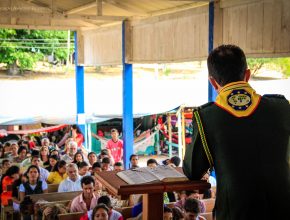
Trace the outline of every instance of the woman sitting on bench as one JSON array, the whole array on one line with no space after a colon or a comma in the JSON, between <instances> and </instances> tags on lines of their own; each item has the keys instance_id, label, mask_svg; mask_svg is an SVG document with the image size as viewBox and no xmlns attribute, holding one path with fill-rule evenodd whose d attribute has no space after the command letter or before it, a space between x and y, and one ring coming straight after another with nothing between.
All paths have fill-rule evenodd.
<instances>
[{"instance_id":1,"label":"woman sitting on bench","mask_svg":"<svg viewBox=\"0 0 290 220\"><path fill-rule=\"evenodd\" d=\"M22 202L23 201L25 196L28 195L35 194L48 193L48 187L46 182L44 181L39 180L40 174L39 168L37 166L33 165L31 165L28 169L26 173L28 180L26 183L21 184L19 188L20 198L20 202Z\"/></svg>"}]
</instances>

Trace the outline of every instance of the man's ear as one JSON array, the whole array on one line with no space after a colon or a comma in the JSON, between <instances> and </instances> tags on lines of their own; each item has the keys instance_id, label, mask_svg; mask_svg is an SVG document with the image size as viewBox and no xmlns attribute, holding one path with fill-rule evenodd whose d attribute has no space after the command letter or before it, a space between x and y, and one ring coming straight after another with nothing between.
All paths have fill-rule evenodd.
<instances>
[{"instance_id":1,"label":"man's ear","mask_svg":"<svg viewBox=\"0 0 290 220\"><path fill-rule=\"evenodd\" d=\"M244 79L244 81L248 82L250 78L251 74L250 68L249 70L248 68L245 72Z\"/></svg>"},{"instance_id":2,"label":"man's ear","mask_svg":"<svg viewBox=\"0 0 290 220\"><path fill-rule=\"evenodd\" d=\"M219 87L219 86L215 79L213 77L209 76L209 80L211 84L214 88L217 92Z\"/></svg>"}]
</instances>

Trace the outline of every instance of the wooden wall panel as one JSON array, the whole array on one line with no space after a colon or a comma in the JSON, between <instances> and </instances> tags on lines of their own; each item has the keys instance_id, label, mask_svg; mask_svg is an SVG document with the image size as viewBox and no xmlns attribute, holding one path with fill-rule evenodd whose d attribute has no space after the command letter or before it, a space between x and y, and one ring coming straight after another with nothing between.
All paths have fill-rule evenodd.
<instances>
[{"instance_id":1,"label":"wooden wall panel","mask_svg":"<svg viewBox=\"0 0 290 220\"><path fill-rule=\"evenodd\" d=\"M128 27L130 34L130 40L127 40L129 50L126 56L127 63L148 63L179 62L206 59L208 51L208 5L177 12L138 20L136 19L131 20ZM290 56L290 0L222 0L220 4L218 26L221 27L217 32L218 38L218 44L236 44L243 48L248 57L269 57ZM83 32L84 46L84 65L92 65L121 64L122 43L121 25L111 27L103 28Z\"/></svg>"},{"instance_id":2,"label":"wooden wall panel","mask_svg":"<svg viewBox=\"0 0 290 220\"><path fill-rule=\"evenodd\" d=\"M281 19L280 34L281 32L280 39L277 40L280 41L279 47L279 51L282 52L288 52L289 54L290 46L290 1L288 0L281 0L282 3L281 8L282 6L281 13ZM279 16L277 16L278 18L276 19L279 19ZM277 6L279 7L279 3Z\"/></svg>"},{"instance_id":3,"label":"wooden wall panel","mask_svg":"<svg viewBox=\"0 0 290 220\"><path fill-rule=\"evenodd\" d=\"M82 32L84 47L84 60L83 64L89 66L101 65L105 65L122 64L122 25L116 25L111 27L101 28L94 30L88 30Z\"/></svg>"},{"instance_id":4,"label":"wooden wall panel","mask_svg":"<svg viewBox=\"0 0 290 220\"><path fill-rule=\"evenodd\" d=\"M272 1L268 1L264 3L263 20L264 18L263 27L263 34L262 32L263 38L263 52L268 53L273 53L274 51L274 27L274 13L272 13L273 9L274 7L275 9L275 5ZM279 9L281 6L280 4Z\"/></svg>"},{"instance_id":5,"label":"wooden wall panel","mask_svg":"<svg viewBox=\"0 0 290 220\"><path fill-rule=\"evenodd\" d=\"M230 43L239 45L245 51L248 56L257 57L269 57L290 56L290 0L257 0L253 1L243 0L236 0L237 5L233 3L235 2L223 1L221 5L223 8L223 43L227 44Z\"/></svg>"},{"instance_id":6,"label":"wooden wall panel","mask_svg":"<svg viewBox=\"0 0 290 220\"><path fill-rule=\"evenodd\" d=\"M152 63L173 62L188 61L202 59L207 56L208 44L208 6L204 7L196 8L181 12L165 15L158 16L146 19L140 21L132 22L132 56L129 62L136 63Z\"/></svg>"},{"instance_id":7,"label":"wooden wall panel","mask_svg":"<svg viewBox=\"0 0 290 220\"><path fill-rule=\"evenodd\" d=\"M258 2L260 3L256 3L248 4L248 8L247 19L246 24L247 22L247 27L246 34L247 32L246 41L246 46L245 50L249 53L258 53L262 51L262 45L263 36L262 38L263 28L263 3Z\"/></svg>"}]
</instances>

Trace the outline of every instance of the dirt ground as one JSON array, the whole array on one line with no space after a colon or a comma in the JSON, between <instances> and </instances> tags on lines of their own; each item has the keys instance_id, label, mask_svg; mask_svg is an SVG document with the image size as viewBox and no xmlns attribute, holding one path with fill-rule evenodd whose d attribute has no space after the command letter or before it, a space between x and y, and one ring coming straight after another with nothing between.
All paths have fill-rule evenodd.
<instances>
[{"instance_id":1,"label":"dirt ground","mask_svg":"<svg viewBox=\"0 0 290 220\"><path fill-rule=\"evenodd\" d=\"M206 65L184 64L171 64L169 65L159 64L156 70L156 64L142 66L137 64L133 66L134 77L138 78L147 77L152 77L162 79L174 78L175 79L186 79L196 77L202 73L203 74L206 70ZM53 78L54 79L60 79L75 78L75 65L70 65L69 67L63 66L52 66L45 63L40 63L35 66L34 71L25 71L19 75L7 75L7 71L3 65L0 65L0 80L32 80ZM115 77L122 77L122 65L116 66L89 67L85 67L85 73L86 77L91 78L95 78L99 79Z\"/></svg>"}]
</instances>

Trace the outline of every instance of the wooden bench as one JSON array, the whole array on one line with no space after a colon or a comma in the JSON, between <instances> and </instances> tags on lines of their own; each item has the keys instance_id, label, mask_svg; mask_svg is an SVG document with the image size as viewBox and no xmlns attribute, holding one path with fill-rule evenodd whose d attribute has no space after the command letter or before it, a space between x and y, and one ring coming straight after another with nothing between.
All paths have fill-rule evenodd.
<instances>
[{"instance_id":1,"label":"wooden bench","mask_svg":"<svg viewBox=\"0 0 290 220\"><path fill-rule=\"evenodd\" d=\"M76 191L72 192L66 192L60 193L56 192L52 193L36 194L24 196L26 197L30 197L31 201L32 199L32 201L34 205L37 201L42 200L49 202L64 204L65 206L69 206L68 205L74 198L82 193L82 191ZM71 218L70 220L72 220Z\"/></svg>"},{"instance_id":2,"label":"wooden bench","mask_svg":"<svg viewBox=\"0 0 290 220\"><path fill-rule=\"evenodd\" d=\"M204 211L208 212L212 212L215 205L215 199L202 199L204 200L199 200L203 202L204 202L206 210Z\"/></svg>"},{"instance_id":3,"label":"wooden bench","mask_svg":"<svg viewBox=\"0 0 290 220\"><path fill-rule=\"evenodd\" d=\"M82 212L75 212L75 213L59 214L58 215L58 219L61 220L78 220L85 214Z\"/></svg>"},{"instance_id":4,"label":"wooden bench","mask_svg":"<svg viewBox=\"0 0 290 220\"><path fill-rule=\"evenodd\" d=\"M60 201L55 201L49 202L47 203L60 204L61 204L67 207L72 200L58 200Z\"/></svg>"},{"instance_id":5,"label":"wooden bench","mask_svg":"<svg viewBox=\"0 0 290 220\"><path fill-rule=\"evenodd\" d=\"M115 210L121 213L123 217L123 219L131 218L132 216L132 212L133 206L129 206L129 207L116 208Z\"/></svg>"},{"instance_id":6,"label":"wooden bench","mask_svg":"<svg viewBox=\"0 0 290 220\"><path fill-rule=\"evenodd\" d=\"M12 218L9 218L13 220L13 216L14 210L12 205L6 205L8 206L1 205L1 220L6 220L7 218L8 213L11 217Z\"/></svg>"},{"instance_id":7,"label":"wooden bench","mask_svg":"<svg viewBox=\"0 0 290 220\"><path fill-rule=\"evenodd\" d=\"M213 213L212 212L208 212L206 213L202 213L199 215L203 217L207 219L205 220L213 220L213 215L212 217Z\"/></svg>"},{"instance_id":8,"label":"wooden bench","mask_svg":"<svg viewBox=\"0 0 290 220\"><path fill-rule=\"evenodd\" d=\"M59 184L48 184L48 193L58 192L58 190Z\"/></svg>"},{"instance_id":9,"label":"wooden bench","mask_svg":"<svg viewBox=\"0 0 290 220\"><path fill-rule=\"evenodd\" d=\"M73 192L64 192L60 193L56 192L52 193L38 194L28 195L25 197L30 197L32 199L33 203L37 202L39 200L44 200L50 202L65 200L70 200L74 199L74 198L82 193L82 191L75 191Z\"/></svg>"}]
</instances>

